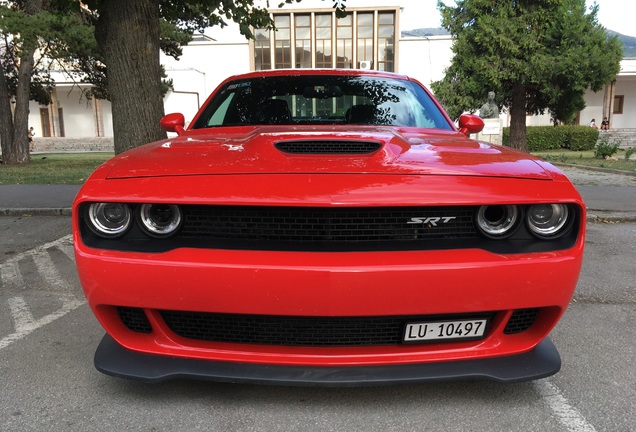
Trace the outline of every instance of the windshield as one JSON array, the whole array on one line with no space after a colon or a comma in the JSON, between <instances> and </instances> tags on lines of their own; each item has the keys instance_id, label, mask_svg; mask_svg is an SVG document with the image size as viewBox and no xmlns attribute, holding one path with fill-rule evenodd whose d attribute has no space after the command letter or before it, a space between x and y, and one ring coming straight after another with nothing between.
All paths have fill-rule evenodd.
<instances>
[{"instance_id":1,"label":"windshield","mask_svg":"<svg viewBox=\"0 0 636 432\"><path fill-rule=\"evenodd\" d=\"M452 130L451 126L434 102L418 84L404 80L363 76L311 75L291 75L264 77L233 81L226 84L208 104L194 125L194 129L200 128L245 125L283 124L287 125L304 124L343 124L386 125L441 129Z\"/></svg>"}]
</instances>

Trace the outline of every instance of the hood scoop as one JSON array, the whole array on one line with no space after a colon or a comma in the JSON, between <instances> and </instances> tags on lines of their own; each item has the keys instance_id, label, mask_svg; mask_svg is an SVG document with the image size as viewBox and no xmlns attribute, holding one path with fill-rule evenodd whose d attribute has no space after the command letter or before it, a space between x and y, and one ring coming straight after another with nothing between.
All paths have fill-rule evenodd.
<instances>
[{"instance_id":1,"label":"hood scoop","mask_svg":"<svg viewBox=\"0 0 636 432\"><path fill-rule=\"evenodd\" d=\"M273 144L279 151L289 154L299 154L303 155L324 154L335 155L333 154L346 155L351 155L370 154L380 149L382 145L380 142L370 141L344 140L301 140L297 141L283 141Z\"/></svg>"}]
</instances>

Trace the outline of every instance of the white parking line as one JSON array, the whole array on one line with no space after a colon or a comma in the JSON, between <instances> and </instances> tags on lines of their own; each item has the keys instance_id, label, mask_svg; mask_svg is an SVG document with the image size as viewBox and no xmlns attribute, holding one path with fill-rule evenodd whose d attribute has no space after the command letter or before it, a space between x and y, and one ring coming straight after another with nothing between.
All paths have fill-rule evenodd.
<instances>
[{"instance_id":1,"label":"white parking line","mask_svg":"<svg viewBox=\"0 0 636 432\"><path fill-rule=\"evenodd\" d=\"M22 297L16 297L9 299L9 304L11 315L14 321L14 327L17 333L28 331L35 326L35 320L26 303Z\"/></svg>"},{"instance_id":2,"label":"white parking line","mask_svg":"<svg viewBox=\"0 0 636 432\"><path fill-rule=\"evenodd\" d=\"M40 253L38 254L34 254L32 258L38 270L38 272L49 286L59 290L68 292L72 289L68 282L63 278L62 278L48 253Z\"/></svg>"},{"instance_id":3,"label":"white parking line","mask_svg":"<svg viewBox=\"0 0 636 432\"><path fill-rule=\"evenodd\" d=\"M24 286L24 280L18 266L18 262L27 257L31 257L36 265L38 272L44 279L48 283L63 291L67 291L71 289L67 281L63 280L60 276L48 253L48 249L55 247L59 249L73 261L75 261L72 246L72 235L67 235L56 240L39 246L16 255L12 257L0 265L0 281L2 285L18 287Z\"/></svg>"},{"instance_id":4,"label":"white parking line","mask_svg":"<svg viewBox=\"0 0 636 432\"><path fill-rule=\"evenodd\" d=\"M561 424L565 426L569 432L596 432L596 430L575 407L574 408L555 385L546 380L538 380L534 384L539 393L547 403L551 410L557 417Z\"/></svg>"},{"instance_id":5,"label":"white parking line","mask_svg":"<svg viewBox=\"0 0 636 432\"><path fill-rule=\"evenodd\" d=\"M21 297L16 297L9 299L9 303L15 324L16 331L0 339L0 350L5 348L11 344L27 336L34 331L52 322L83 305L85 301L79 300L71 295L66 295L62 308L52 313L37 320L33 319L30 311L24 301Z\"/></svg>"},{"instance_id":6,"label":"white parking line","mask_svg":"<svg viewBox=\"0 0 636 432\"><path fill-rule=\"evenodd\" d=\"M70 236L68 236L61 239L59 240L66 240L56 245L71 261L75 262L75 258L73 246Z\"/></svg>"},{"instance_id":7,"label":"white parking line","mask_svg":"<svg viewBox=\"0 0 636 432\"><path fill-rule=\"evenodd\" d=\"M24 283L21 272L19 271L18 264L15 260L10 262L6 262L0 265L0 281L2 284L2 286L6 286L21 287Z\"/></svg>"},{"instance_id":8,"label":"white parking line","mask_svg":"<svg viewBox=\"0 0 636 432\"><path fill-rule=\"evenodd\" d=\"M53 241L39 246L16 255L12 257L0 265L0 269L6 266L11 266L26 257L44 253L49 249L53 247L56 247L62 250L65 254L69 255L69 244L72 244L72 235L70 234ZM74 260L74 256L70 258Z\"/></svg>"},{"instance_id":9,"label":"white parking line","mask_svg":"<svg viewBox=\"0 0 636 432\"><path fill-rule=\"evenodd\" d=\"M0 265L0 278L3 285L21 287L24 281L18 265L18 261L31 256L39 272L46 282L61 292L55 296L62 302L62 307L56 311L37 320L33 316L23 297L19 296L13 297L8 300L10 311L14 324L15 332L0 339L0 350L25 337L34 331L52 322L85 304L84 300L77 299L73 294L69 292L72 288L68 282L62 278L50 257L48 249L56 247L72 259L72 250L69 245L72 241L72 235L67 235L57 240L42 245L14 256Z\"/></svg>"}]
</instances>

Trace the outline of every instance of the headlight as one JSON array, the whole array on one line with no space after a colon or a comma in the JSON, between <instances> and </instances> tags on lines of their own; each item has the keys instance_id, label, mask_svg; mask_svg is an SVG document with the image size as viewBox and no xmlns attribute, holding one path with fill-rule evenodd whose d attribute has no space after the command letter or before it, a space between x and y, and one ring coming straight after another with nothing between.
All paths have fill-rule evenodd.
<instances>
[{"instance_id":1,"label":"headlight","mask_svg":"<svg viewBox=\"0 0 636 432\"><path fill-rule=\"evenodd\" d=\"M561 233L563 229L567 224L569 219L569 211L567 206L562 204L543 204L539 205L533 205L528 208L527 217L527 222L529 230L534 234L540 237L554 237Z\"/></svg>"},{"instance_id":2,"label":"headlight","mask_svg":"<svg viewBox=\"0 0 636 432\"><path fill-rule=\"evenodd\" d=\"M90 222L89 226L94 233L103 237L116 237L124 234L131 225L132 221L130 208L127 204L119 203L92 203L88 209L88 215Z\"/></svg>"},{"instance_id":3,"label":"headlight","mask_svg":"<svg viewBox=\"0 0 636 432\"><path fill-rule=\"evenodd\" d=\"M182 215L178 206L166 204L143 204L140 208L139 218L142 226L149 235L157 237L166 237L175 233L181 225L182 219Z\"/></svg>"},{"instance_id":4,"label":"headlight","mask_svg":"<svg viewBox=\"0 0 636 432\"><path fill-rule=\"evenodd\" d=\"M493 238L504 238L513 234L518 226L519 211L516 205L489 205L487 206L481 206L477 212L476 221L478 227L485 236Z\"/></svg>"}]
</instances>

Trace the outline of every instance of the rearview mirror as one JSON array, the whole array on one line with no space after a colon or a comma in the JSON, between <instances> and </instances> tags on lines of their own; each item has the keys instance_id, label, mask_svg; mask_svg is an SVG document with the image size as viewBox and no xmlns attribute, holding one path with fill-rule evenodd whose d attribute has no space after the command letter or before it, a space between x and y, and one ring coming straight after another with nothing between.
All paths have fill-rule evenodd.
<instances>
[{"instance_id":1,"label":"rearview mirror","mask_svg":"<svg viewBox=\"0 0 636 432\"><path fill-rule=\"evenodd\" d=\"M342 89L338 86L315 85L307 87L303 90L303 96L308 99L326 99L332 97L338 97L342 96Z\"/></svg>"}]
</instances>

